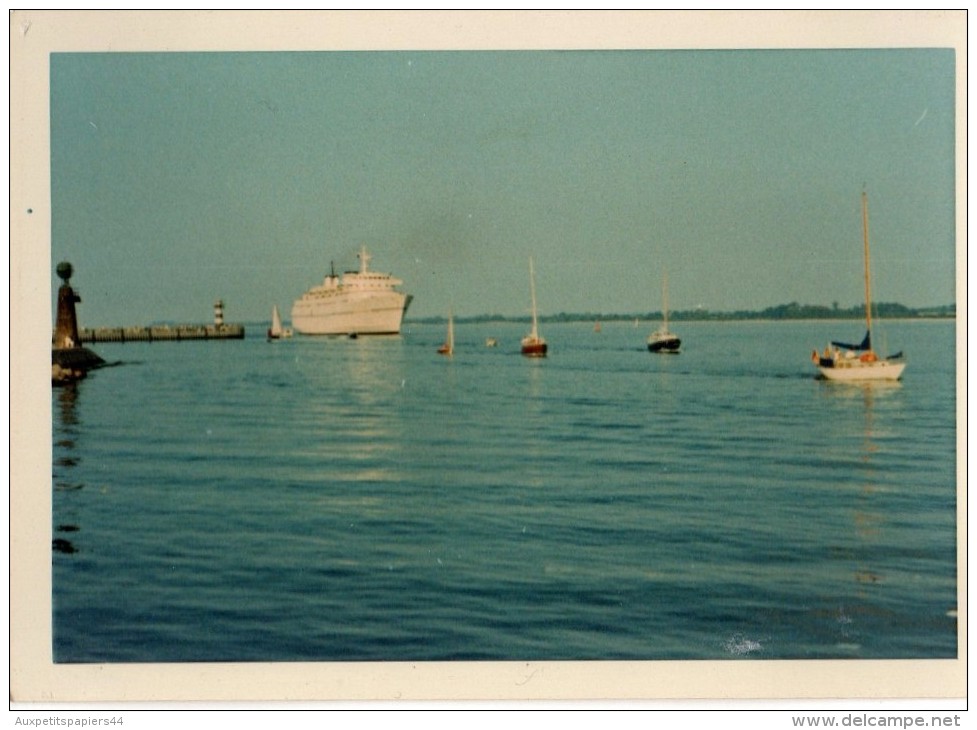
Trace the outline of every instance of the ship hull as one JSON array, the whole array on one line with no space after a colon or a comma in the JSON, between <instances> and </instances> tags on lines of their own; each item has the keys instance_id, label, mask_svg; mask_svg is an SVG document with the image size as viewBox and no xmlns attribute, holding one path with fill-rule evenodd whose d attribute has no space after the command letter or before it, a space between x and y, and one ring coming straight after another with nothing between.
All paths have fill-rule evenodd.
<instances>
[{"instance_id":1,"label":"ship hull","mask_svg":"<svg viewBox=\"0 0 977 730\"><path fill-rule=\"evenodd\" d=\"M524 341L521 346L521 354L528 357L546 357L548 349L548 346L546 342L541 340L534 340L532 341Z\"/></svg>"},{"instance_id":2,"label":"ship hull","mask_svg":"<svg viewBox=\"0 0 977 730\"><path fill-rule=\"evenodd\" d=\"M332 296L309 299L303 297L294 303L291 315L292 326L295 331L303 335L387 335L400 333L403 317L412 297L398 292L387 292L353 293L337 293Z\"/></svg>"},{"instance_id":3,"label":"ship hull","mask_svg":"<svg viewBox=\"0 0 977 730\"><path fill-rule=\"evenodd\" d=\"M819 365L818 370L821 377L827 380L843 382L890 381L898 381L901 377L905 366L905 362L895 362L883 360L879 360L872 362L862 362L856 359L852 362L836 365Z\"/></svg>"},{"instance_id":4,"label":"ship hull","mask_svg":"<svg viewBox=\"0 0 977 730\"><path fill-rule=\"evenodd\" d=\"M668 338L650 340L647 345L650 352L657 353L677 354L680 351L681 341L678 337L670 337Z\"/></svg>"}]
</instances>

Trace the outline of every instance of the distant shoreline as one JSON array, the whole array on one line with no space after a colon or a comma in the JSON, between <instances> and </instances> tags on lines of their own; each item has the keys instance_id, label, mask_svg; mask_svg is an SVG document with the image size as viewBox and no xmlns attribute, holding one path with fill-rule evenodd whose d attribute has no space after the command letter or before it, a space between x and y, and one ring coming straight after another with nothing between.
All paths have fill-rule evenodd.
<instances>
[{"instance_id":1,"label":"distant shoreline","mask_svg":"<svg viewBox=\"0 0 977 730\"><path fill-rule=\"evenodd\" d=\"M864 320L864 308L860 306L846 309L820 306L789 304L756 311L712 311L700 309L669 312L669 322L749 321L858 320ZM956 318L956 305L919 308L908 308L903 305L880 303L873 306L873 318L884 320L951 320ZM664 317L661 311L638 313L560 313L553 315L540 315L539 320L546 323L575 322L658 322ZM525 323L530 321L530 315L507 316L499 314L454 316L454 322L461 324L496 323ZM86 327L82 336L83 341L94 330L123 329L171 329L175 330L200 329L214 326L202 324L181 324L157 320L150 325L135 328L105 327ZM448 318L444 316L412 318L408 316L402 324L445 324ZM269 320L252 320L227 327L266 327ZM174 334L169 337L160 336L152 339L181 339ZM187 334L183 339L195 339ZM207 339L201 335L197 339Z\"/></svg>"},{"instance_id":2,"label":"distant shoreline","mask_svg":"<svg viewBox=\"0 0 977 730\"><path fill-rule=\"evenodd\" d=\"M840 308L791 303L756 311L712 311L701 309L669 312L669 321L757 321L840 320L860 320L865 318L864 307ZM907 319L956 319L956 305L919 308L909 308L898 304L881 303L873 305L873 317L886 320ZM657 321L663 318L663 312L622 314L592 313L561 313L554 315L541 315L540 320L544 322L608 322ZM529 321L529 315L509 316L494 314L486 315L457 316L453 319L458 323L517 323ZM446 322L447 318L443 316L404 319L406 324L437 324Z\"/></svg>"}]
</instances>

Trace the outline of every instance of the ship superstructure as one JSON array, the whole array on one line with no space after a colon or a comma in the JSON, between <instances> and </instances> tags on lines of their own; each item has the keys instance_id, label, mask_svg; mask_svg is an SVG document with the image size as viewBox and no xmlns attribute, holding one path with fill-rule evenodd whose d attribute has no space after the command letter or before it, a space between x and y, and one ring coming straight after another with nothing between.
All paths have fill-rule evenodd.
<instances>
[{"instance_id":1,"label":"ship superstructure","mask_svg":"<svg viewBox=\"0 0 977 730\"><path fill-rule=\"evenodd\" d=\"M334 270L324 277L322 284L311 288L294 302L291 314L292 325L295 331L304 335L347 335L396 334L400 332L402 319L413 297L395 289L404 283L390 274L370 271L369 262L371 257L364 246L358 255L360 266L359 271L348 271L338 276Z\"/></svg>"}]
</instances>

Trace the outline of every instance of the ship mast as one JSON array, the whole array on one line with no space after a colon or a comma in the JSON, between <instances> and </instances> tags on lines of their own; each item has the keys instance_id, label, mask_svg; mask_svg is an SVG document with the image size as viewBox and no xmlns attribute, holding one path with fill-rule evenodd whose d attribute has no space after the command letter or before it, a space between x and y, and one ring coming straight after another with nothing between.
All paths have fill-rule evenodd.
<instances>
[{"instance_id":1,"label":"ship mast","mask_svg":"<svg viewBox=\"0 0 977 730\"><path fill-rule=\"evenodd\" d=\"M668 330L668 276L666 271L663 277L663 329L666 333Z\"/></svg>"},{"instance_id":2,"label":"ship mast","mask_svg":"<svg viewBox=\"0 0 977 730\"><path fill-rule=\"evenodd\" d=\"M864 241L864 266L866 314L866 325L869 338L869 342L871 347L871 305L870 282L870 264L869 243L868 212L867 195L863 190L862 198L863 237Z\"/></svg>"},{"instance_id":3,"label":"ship mast","mask_svg":"<svg viewBox=\"0 0 977 730\"><path fill-rule=\"evenodd\" d=\"M532 328L531 335L534 339L538 337L537 312L533 259L531 256L530 258L531 297L532 305Z\"/></svg>"}]
</instances>

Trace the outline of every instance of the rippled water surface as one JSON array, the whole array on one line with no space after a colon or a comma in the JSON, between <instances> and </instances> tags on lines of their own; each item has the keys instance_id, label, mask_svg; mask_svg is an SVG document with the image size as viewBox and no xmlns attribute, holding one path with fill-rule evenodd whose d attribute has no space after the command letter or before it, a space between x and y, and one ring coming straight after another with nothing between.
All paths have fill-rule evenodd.
<instances>
[{"instance_id":1,"label":"rippled water surface","mask_svg":"<svg viewBox=\"0 0 977 730\"><path fill-rule=\"evenodd\" d=\"M95 372L77 386L53 389L53 652L59 662L520 659L922 658L957 656L954 324L916 321L886 323L886 338L910 361L901 384L863 387L815 381L809 353L830 338L860 337L858 323L673 323L684 341L682 355L651 355L643 341L656 323L606 323L598 334L591 323L543 325L551 356L534 362L517 354L522 325L457 324L455 357L437 355L444 327L413 324L398 338L301 338L268 344L253 325L245 341L102 344L93 347L116 366Z\"/></svg>"}]
</instances>

